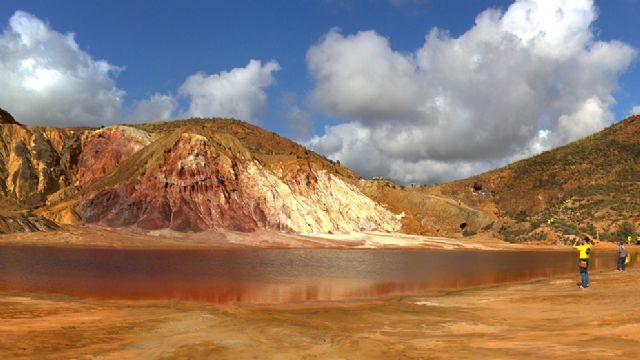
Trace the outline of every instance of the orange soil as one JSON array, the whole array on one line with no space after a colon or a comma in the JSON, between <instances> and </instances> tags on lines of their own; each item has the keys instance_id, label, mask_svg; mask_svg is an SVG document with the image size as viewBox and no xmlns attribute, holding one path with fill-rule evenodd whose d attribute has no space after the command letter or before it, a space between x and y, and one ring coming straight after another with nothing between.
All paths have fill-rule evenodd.
<instances>
[{"instance_id":1,"label":"orange soil","mask_svg":"<svg viewBox=\"0 0 640 360\"><path fill-rule=\"evenodd\" d=\"M366 303L338 303L282 308L242 306L219 308L206 304L182 302L103 301L73 298L57 295L0 293L0 358L74 358L97 357L105 359L152 358L199 359L243 359L266 358L291 359L451 359L484 358L488 359L593 358L638 358L640 353L640 288L637 284L640 269L635 268L623 273L611 271L592 275L592 286L584 291L576 288L577 275L544 280L414 297L394 298Z\"/></svg>"}]
</instances>

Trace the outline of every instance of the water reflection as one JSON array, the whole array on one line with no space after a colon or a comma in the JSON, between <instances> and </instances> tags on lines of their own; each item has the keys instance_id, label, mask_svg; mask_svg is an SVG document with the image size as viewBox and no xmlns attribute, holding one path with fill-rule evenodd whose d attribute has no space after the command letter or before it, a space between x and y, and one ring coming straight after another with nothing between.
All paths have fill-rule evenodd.
<instances>
[{"instance_id":1,"label":"water reflection","mask_svg":"<svg viewBox=\"0 0 640 360\"><path fill-rule=\"evenodd\" d=\"M290 249L230 250L143 250L73 249L0 246L0 290L41 291L110 299L175 299L196 300L224 304L233 302L263 304L276 304L311 301L331 301L374 298L383 296L420 293L431 289L460 288L553 276L577 271L576 252L528 251L517 252L501 251L491 252L463 251ZM611 252L597 252L592 260L593 270L616 268L616 254Z\"/></svg>"}]
</instances>

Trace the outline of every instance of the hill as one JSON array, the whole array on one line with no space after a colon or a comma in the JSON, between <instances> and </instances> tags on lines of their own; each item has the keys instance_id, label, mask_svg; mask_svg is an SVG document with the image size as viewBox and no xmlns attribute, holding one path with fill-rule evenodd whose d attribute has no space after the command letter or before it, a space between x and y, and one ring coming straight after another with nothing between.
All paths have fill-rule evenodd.
<instances>
[{"instance_id":1,"label":"hill","mask_svg":"<svg viewBox=\"0 0 640 360\"><path fill-rule=\"evenodd\" d=\"M60 224L92 224L135 231L156 231L169 230L185 232L212 230L252 231L266 229L300 233L323 233L361 231L399 231L401 225L398 217L361 193L354 183L359 177L348 169L282 137L241 121L229 119L191 119L182 121L162 122L131 126L119 125L98 129L59 129L8 124L1 125L3 150L0 154L0 182L2 191L0 216L39 216ZM30 230L43 228L32 226L10 228Z\"/></svg>"},{"instance_id":2,"label":"hill","mask_svg":"<svg viewBox=\"0 0 640 360\"><path fill-rule=\"evenodd\" d=\"M493 225L474 230L492 232L508 241L517 242L536 240L561 241L563 235L580 235L585 234L607 240L616 240L631 234L640 227L640 116L632 116L602 131L580 140L486 173L466 179L423 189L423 194L443 196L461 202L476 210L495 215L496 220Z\"/></svg>"}]
</instances>

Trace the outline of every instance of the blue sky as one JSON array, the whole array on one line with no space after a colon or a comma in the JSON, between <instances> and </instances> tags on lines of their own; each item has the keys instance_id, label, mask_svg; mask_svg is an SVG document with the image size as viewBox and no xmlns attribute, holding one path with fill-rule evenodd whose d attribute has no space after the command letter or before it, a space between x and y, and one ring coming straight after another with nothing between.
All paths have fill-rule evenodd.
<instances>
[{"instance_id":1,"label":"blue sky","mask_svg":"<svg viewBox=\"0 0 640 360\"><path fill-rule=\"evenodd\" d=\"M349 0L257 1L157 1L3 0L0 4L0 27L5 29L4 41L9 43L9 21L19 10L48 25L50 33L75 34L76 45L94 61L105 60L112 68L108 75L98 73L103 89L117 89L120 103L93 104L74 112L23 111L23 118L34 118L33 122L60 124L119 122L128 119L137 103L159 94L173 116L201 114L228 108L194 104L196 95L206 102L218 87L206 85L210 76L246 67L251 59L261 60L255 80L263 83L259 89L248 89L239 101L248 101L245 107L230 114L247 114L251 121L347 163L365 176L381 175L405 182L435 182L471 175L570 141L627 116L634 106L640 105L640 78L636 55L622 49L607 50L620 56L616 63L598 60L563 80L550 78L542 89L576 86L602 89L578 99L568 96L563 105L540 94L536 102L514 99L506 114L485 105L493 100L488 94L483 104L465 103L463 98L473 99L475 94L459 93L464 84L451 85L452 78L431 80L445 71L429 73L437 60L426 60L429 65L420 65L420 51L425 45L425 38L435 27L448 32L448 39L457 39L474 28L477 17L490 7L505 15L513 1ZM589 25L581 29L593 38L572 55L576 59L595 42L619 41L630 49L639 49L640 2L632 0L585 2L596 21L580 20L558 26ZM395 92L384 88L367 98L344 101L357 82L366 91L389 81L360 84L363 77L390 76L396 80L408 71L419 77L416 101L382 104L378 110L363 109L359 102L378 104ZM491 45L479 35L480 40L469 39L466 48L486 59L507 45ZM453 103L467 111L434 113L423 109L454 93ZM389 61L355 64L358 54L349 53L350 46L388 57ZM452 132L449 128L481 126L501 131L513 124L513 130L492 138L491 134ZM561 55L551 63L566 62L551 71L531 72L526 81L542 76L556 77L573 66ZM38 102L34 96L3 96L0 89L0 106L15 113L20 121L21 110L11 111L17 98ZM416 134L427 131L448 141L422 147L427 135L416 138ZM446 130L432 127L453 117L469 117L468 122L451 124ZM515 119L533 109L546 108L519 125ZM481 94L492 90L478 80L468 86L481 86L474 91ZM592 79L575 79L592 70L603 74ZM454 42L441 40L439 49L456 48ZM386 72L388 64L402 68L400 75ZM86 118L90 110L112 119ZM307 56L315 45L317 65ZM399 108L415 104L419 110L406 112ZM301 120L297 127L284 119L288 116ZM57 102L64 104L63 91L55 91ZM353 81L344 89L333 80ZM412 87L416 82L410 79L397 85ZM249 97L262 94L266 96L263 102ZM188 84L187 78L195 74L202 75ZM376 161L362 160L364 155L375 156ZM42 109L52 109L51 104L43 102ZM56 116L70 120L57 123ZM537 83L526 86L537 91ZM442 93L432 93L435 87L442 89ZM432 55L442 60L445 53ZM358 73L343 74L348 68ZM496 83L502 90L509 84ZM573 120L574 130L565 125ZM341 94L342 98L332 98L331 94ZM448 143L468 143L466 147ZM144 117L146 107L138 108ZM558 9L570 12L558 3ZM474 118L487 117L477 123ZM270 60L273 66L265 71ZM237 101L226 96L225 101Z\"/></svg>"}]
</instances>

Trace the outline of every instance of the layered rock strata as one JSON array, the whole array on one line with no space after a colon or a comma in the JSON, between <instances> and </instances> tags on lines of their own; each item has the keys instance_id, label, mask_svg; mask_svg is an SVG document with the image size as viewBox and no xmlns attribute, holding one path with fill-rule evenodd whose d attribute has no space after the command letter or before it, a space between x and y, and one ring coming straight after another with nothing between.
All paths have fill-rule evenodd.
<instances>
[{"instance_id":1,"label":"layered rock strata","mask_svg":"<svg viewBox=\"0 0 640 360\"><path fill-rule=\"evenodd\" d=\"M6 234L20 232L33 232L57 230L60 227L55 223L43 217L32 215L20 215L18 216L0 216L0 234Z\"/></svg>"},{"instance_id":2,"label":"layered rock strata","mask_svg":"<svg viewBox=\"0 0 640 360\"><path fill-rule=\"evenodd\" d=\"M75 208L85 223L96 223L111 227L134 226L148 231L167 228L178 231L197 231L213 229L228 229L242 231L252 231L263 228L297 232L345 232L366 230L399 231L400 223L398 217L366 197L353 186L322 170L316 171L309 166L293 173L279 174L272 172L251 156L250 152L232 136L221 134L207 136L191 133L181 133L171 145L163 149L162 158L157 166L146 171L140 178L96 193ZM143 161L134 158L132 163Z\"/></svg>"},{"instance_id":3,"label":"layered rock strata","mask_svg":"<svg viewBox=\"0 0 640 360\"><path fill-rule=\"evenodd\" d=\"M0 125L0 198L4 198L9 202L15 202L26 207L38 206L44 203L47 197L72 183L73 176L74 152L74 144L79 140L75 131L42 127L29 127L12 124Z\"/></svg>"},{"instance_id":4,"label":"layered rock strata","mask_svg":"<svg viewBox=\"0 0 640 360\"><path fill-rule=\"evenodd\" d=\"M107 128L97 130L91 133L84 142L83 148L78 163L78 170L75 185L81 187L90 183L94 180L105 175L133 154L150 144L152 140L151 136L147 133L141 130L126 126L112 126Z\"/></svg>"}]
</instances>

